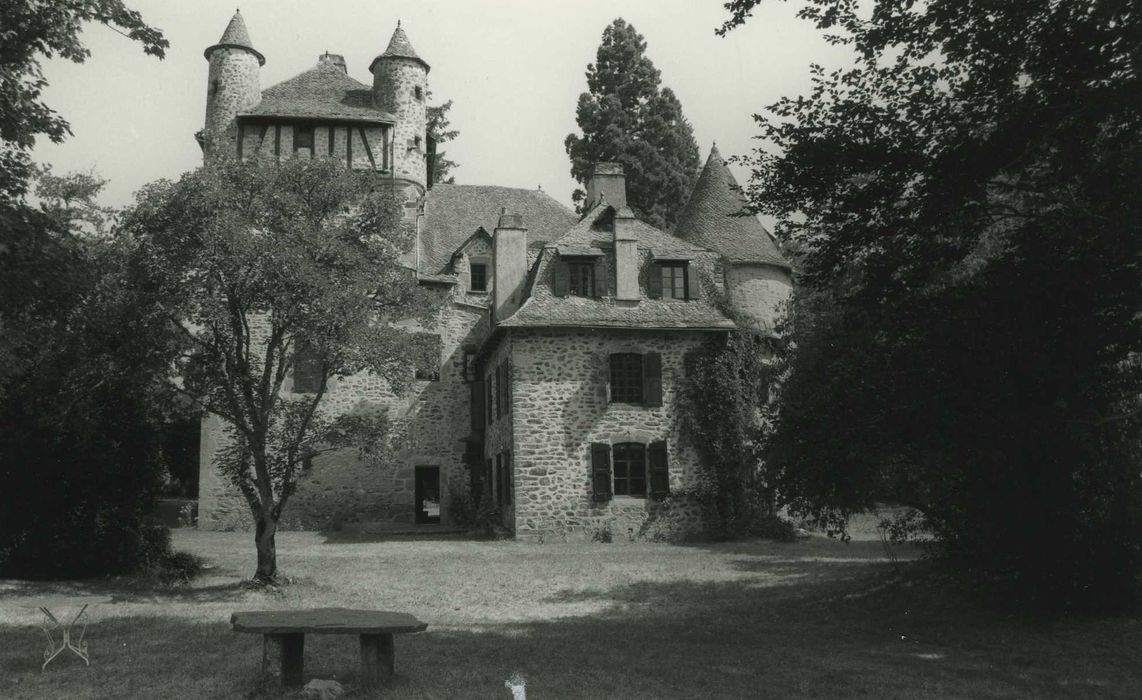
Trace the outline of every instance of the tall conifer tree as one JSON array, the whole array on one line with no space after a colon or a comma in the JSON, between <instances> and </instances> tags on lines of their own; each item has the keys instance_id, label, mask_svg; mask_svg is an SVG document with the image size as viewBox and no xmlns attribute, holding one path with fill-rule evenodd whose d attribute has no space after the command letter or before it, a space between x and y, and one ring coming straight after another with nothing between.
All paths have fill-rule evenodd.
<instances>
[{"instance_id":1,"label":"tall conifer tree","mask_svg":"<svg viewBox=\"0 0 1142 700\"><path fill-rule=\"evenodd\" d=\"M618 162L626 172L628 202L646 221L662 228L672 227L698 176L699 154L690 125L683 115L679 101L669 88L660 87L660 73L645 54L646 41L632 26L619 17L605 29L595 62L587 67L588 92L581 93L577 108L577 123L583 135L569 134L564 143L572 162L572 175L582 184L586 184L595 162ZM572 196L577 204L584 199L584 191L578 188Z\"/></svg>"}]
</instances>

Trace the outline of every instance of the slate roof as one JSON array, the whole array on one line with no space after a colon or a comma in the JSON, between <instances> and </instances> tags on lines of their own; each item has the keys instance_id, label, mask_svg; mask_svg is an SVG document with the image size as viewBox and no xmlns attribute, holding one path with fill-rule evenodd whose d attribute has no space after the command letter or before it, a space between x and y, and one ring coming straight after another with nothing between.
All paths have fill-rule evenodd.
<instances>
[{"instance_id":1,"label":"slate roof","mask_svg":"<svg viewBox=\"0 0 1142 700\"><path fill-rule=\"evenodd\" d=\"M339 67L331 62L323 62L302 73L263 91L261 102L249 111L241 113L239 117L277 117L338 120L377 123L395 123L395 117L391 114L378 109L373 104L372 88L350 77Z\"/></svg>"},{"instance_id":2,"label":"slate roof","mask_svg":"<svg viewBox=\"0 0 1142 700\"><path fill-rule=\"evenodd\" d=\"M493 233L503 208L511 214L521 214L526 227L529 247L556 239L575 223L576 217L572 211L542 191L509 187L437 184L427 193L421 238L421 273L432 274L446 271L455 252L481 227L488 234Z\"/></svg>"},{"instance_id":3,"label":"slate roof","mask_svg":"<svg viewBox=\"0 0 1142 700\"><path fill-rule=\"evenodd\" d=\"M427 73L430 69L429 64L416 53L407 35L401 27L399 20L397 26L385 51L370 64L370 71L372 71L374 64L379 60L386 58L407 58L420 62L425 68Z\"/></svg>"},{"instance_id":4,"label":"slate roof","mask_svg":"<svg viewBox=\"0 0 1142 700\"><path fill-rule=\"evenodd\" d=\"M498 324L503 327L603 327L649 329L731 329L736 325L705 298L687 301L649 298L643 288L638 304L617 301L613 296L599 298L555 297L552 288L551 274L552 265L561 250L601 249L608 258L607 263L613 275L613 208L603 203L594 207L561 237L544 247L529 279L525 300L518 311ZM640 257L640 269L646 265L654 249L686 251L688 256L712 258L717 255L710 250L692 245L636 219L633 226Z\"/></svg>"},{"instance_id":5,"label":"slate roof","mask_svg":"<svg viewBox=\"0 0 1142 700\"><path fill-rule=\"evenodd\" d=\"M759 262L790 268L789 263L771 235L754 215L745 213L748 203L736 180L714 145L696 185L674 228L676 235L691 242L717 251L733 262Z\"/></svg>"},{"instance_id":6,"label":"slate roof","mask_svg":"<svg viewBox=\"0 0 1142 700\"><path fill-rule=\"evenodd\" d=\"M691 301L643 298L635 305L616 301L615 297L587 298L573 296L556 297L552 291L551 268L556 256L555 246L546 246L542 251L531 279L526 300L517 312L499 323L500 327L599 327L645 329L732 329L736 325L705 298Z\"/></svg>"},{"instance_id":7,"label":"slate roof","mask_svg":"<svg viewBox=\"0 0 1142 700\"><path fill-rule=\"evenodd\" d=\"M215 48L242 48L254 54L258 58L260 66L265 64L265 57L254 48L240 11L236 11L229 23L218 43L204 50L204 56L209 60L211 54Z\"/></svg>"}]
</instances>

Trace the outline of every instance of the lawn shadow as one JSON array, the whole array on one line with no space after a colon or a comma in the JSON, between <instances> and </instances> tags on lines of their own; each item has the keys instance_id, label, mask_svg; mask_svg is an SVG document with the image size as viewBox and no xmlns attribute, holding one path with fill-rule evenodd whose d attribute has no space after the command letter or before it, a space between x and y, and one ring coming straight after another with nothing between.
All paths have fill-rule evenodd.
<instances>
[{"instance_id":1,"label":"lawn shadow","mask_svg":"<svg viewBox=\"0 0 1142 700\"><path fill-rule=\"evenodd\" d=\"M1133 652L1142 642L1142 627L1131 620L1103 620L1057 626L1028 624L970 606L930 577L896 577L888 564L790 559L767 570L752 570L753 558L741 557L748 565L729 580L642 580L608 588L560 592L545 602L592 603L593 613L509 623L439 625L427 616L428 632L396 637L396 676L387 687L371 694L356 689L358 648L353 636L313 635L305 643L306 678L334 678L353 689L347 697L454 698L507 698L504 681L516 672L526 677L529 698L844 697L862 695L879 698L952 697L988 698L1097 696L1139 697L1142 685ZM298 697L259 682L261 640L255 635L235 634L224 621L201 623L155 614L96 621L89 630L93 666L83 668L74 657L40 674L38 630L0 625L0 698L235 697Z\"/></svg>"}]
</instances>

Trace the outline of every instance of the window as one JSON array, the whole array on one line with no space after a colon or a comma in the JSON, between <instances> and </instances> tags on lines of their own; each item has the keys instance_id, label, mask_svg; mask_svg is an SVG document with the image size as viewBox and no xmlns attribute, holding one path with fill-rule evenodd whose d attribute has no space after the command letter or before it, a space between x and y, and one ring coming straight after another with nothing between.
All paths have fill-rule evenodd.
<instances>
[{"instance_id":1,"label":"window","mask_svg":"<svg viewBox=\"0 0 1142 700\"><path fill-rule=\"evenodd\" d=\"M594 272L595 266L593 262L572 262L567 265L568 270L569 294L573 296L588 297L595 297L595 283Z\"/></svg>"},{"instance_id":2,"label":"window","mask_svg":"<svg viewBox=\"0 0 1142 700\"><path fill-rule=\"evenodd\" d=\"M323 373L322 361L316 350L306 343L299 342L293 358L293 376L292 393L315 393L319 390Z\"/></svg>"},{"instance_id":3,"label":"window","mask_svg":"<svg viewBox=\"0 0 1142 700\"><path fill-rule=\"evenodd\" d=\"M662 297L684 300L687 300L687 271L688 265L681 263L664 263L659 265L661 274Z\"/></svg>"},{"instance_id":4,"label":"window","mask_svg":"<svg viewBox=\"0 0 1142 700\"><path fill-rule=\"evenodd\" d=\"M488 265L485 263L472 263L470 266L470 291L477 292L487 292L487 275Z\"/></svg>"},{"instance_id":5,"label":"window","mask_svg":"<svg viewBox=\"0 0 1142 700\"><path fill-rule=\"evenodd\" d=\"M637 443L621 443L613 446L613 494L646 497L646 453L644 445Z\"/></svg>"},{"instance_id":6,"label":"window","mask_svg":"<svg viewBox=\"0 0 1142 700\"><path fill-rule=\"evenodd\" d=\"M465 348L463 355L463 371L464 381L469 382L475 382L477 378L476 373L476 349Z\"/></svg>"},{"instance_id":7,"label":"window","mask_svg":"<svg viewBox=\"0 0 1142 700\"><path fill-rule=\"evenodd\" d=\"M669 494L669 474L667 458L667 442L655 441L647 445L635 442L618 443L611 445L604 443L595 443L591 445L592 497L597 502L605 502L616 496L661 498Z\"/></svg>"},{"instance_id":8,"label":"window","mask_svg":"<svg viewBox=\"0 0 1142 700\"><path fill-rule=\"evenodd\" d=\"M306 151L311 157L314 149L314 127L310 126L294 126L294 136L293 145L295 153L302 151Z\"/></svg>"},{"instance_id":9,"label":"window","mask_svg":"<svg viewBox=\"0 0 1142 700\"><path fill-rule=\"evenodd\" d=\"M494 379L494 373L489 373L485 378L484 384L485 390L485 403L486 409L485 413L487 422L489 426L494 422L494 415L493 411L494 407L493 401Z\"/></svg>"},{"instance_id":10,"label":"window","mask_svg":"<svg viewBox=\"0 0 1142 700\"><path fill-rule=\"evenodd\" d=\"M630 353L611 354L610 363L611 401L615 403L623 403L642 404L644 399L643 364L643 355Z\"/></svg>"},{"instance_id":11,"label":"window","mask_svg":"<svg viewBox=\"0 0 1142 700\"><path fill-rule=\"evenodd\" d=\"M423 93L423 89L419 86L414 86L414 95L416 100L421 101L424 99Z\"/></svg>"},{"instance_id":12,"label":"window","mask_svg":"<svg viewBox=\"0 0 1142 700\"><path fill-rule=\"evenodd\" d=\"M510 381L509 366L506 358L496 367L496 382L497 386L496 403L497 418L510 413L511 398L510 395Z\"/></svg>"}]
</instances>

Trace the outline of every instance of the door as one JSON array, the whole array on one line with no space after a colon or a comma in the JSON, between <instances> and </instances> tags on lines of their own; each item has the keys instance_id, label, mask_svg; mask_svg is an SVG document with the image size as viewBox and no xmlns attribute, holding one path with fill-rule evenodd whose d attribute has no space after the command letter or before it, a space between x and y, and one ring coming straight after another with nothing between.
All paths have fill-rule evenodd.
<instances>
[{"instance_id":1,"label":"door","mask_svg":"<svg viewBox=\"0 0 1142 700\"><path fill-rule=\"evenodd\" d=\"M435 466L416 466L415 471L415 523L440 523L440 468Z\"/></svg>"}]
</instances>

